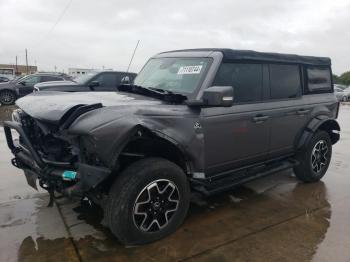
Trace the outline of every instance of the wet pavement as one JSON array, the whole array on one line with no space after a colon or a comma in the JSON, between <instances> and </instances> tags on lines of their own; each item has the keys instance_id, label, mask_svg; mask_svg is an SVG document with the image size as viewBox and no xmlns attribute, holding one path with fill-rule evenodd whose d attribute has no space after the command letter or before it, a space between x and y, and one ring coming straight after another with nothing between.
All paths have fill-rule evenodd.
<instances>
[{"instance_id":1,"label":"wet pavement","mask_svg":"<svg viewBox=\"0 0 350 262\"><path fill-rule=\"evenodd\" d=\"M194 194L187 219L176 233L155 243L136 247L123 247L104 226L102 210L86 201L73 202L66 199L57 199L54 208L47 208L48 198L46 192L36 192L30 188L21 172L10 165L11 155L5 144L3 129L0 132L0 261L179 261L350 261L350 149L350 106L342 105L339 120L342 128L341 141L333 147L333 158L328 172L321 182L310 184L304 184L297 181L291 170L260 179L225 193L209 198L202 198ZM11 108L0 107L0 121L10 117Z\"/></svg>"}]
</instances>

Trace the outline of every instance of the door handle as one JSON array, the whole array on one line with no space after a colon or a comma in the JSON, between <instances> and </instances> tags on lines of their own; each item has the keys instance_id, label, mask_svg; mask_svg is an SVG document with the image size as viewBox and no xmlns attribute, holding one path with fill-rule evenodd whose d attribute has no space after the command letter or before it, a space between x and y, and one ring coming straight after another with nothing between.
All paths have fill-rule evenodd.
<instances>
[{"instance_id":1,"label":"door handle","mask_svg":"<svg viewBox=\"0 0 350 262\"><path fill-rule=\"evenodd\" d=\"M309 112L311 111L307 109L299 109L298 111L297 109L297 114L300 115L304 115L308 113Z\"/></svg>"},{"instance_id":2,"label":"door handle","mask_svg":"<svg viewBox=\"0 0 350 262\"><path fill-rule=\"evenodd\" d=\"M253 118L253 122L257 123L261 123L269 119L271 117L263 115L258 115L254 117Z\"/></svg>"}]
</instances>

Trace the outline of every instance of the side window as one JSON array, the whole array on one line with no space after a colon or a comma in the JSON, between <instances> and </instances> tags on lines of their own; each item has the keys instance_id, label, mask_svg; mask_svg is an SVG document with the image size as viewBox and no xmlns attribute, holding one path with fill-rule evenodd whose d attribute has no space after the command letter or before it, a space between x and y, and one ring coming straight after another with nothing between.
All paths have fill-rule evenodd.
<instances>
[{"instance_id":1,"label":"side window","mask_svg":"<svg viewBox=\"0 0 350 262\"><path fill-rule=\"evenodd\" d=\"M102 88L117 88L116 75L112 73L102 73L94 79L92 80L99 82L99 87L98 87L95 89Z\"/></svg>"},{"instance_id":2,"label":"side window","mask_svg":"<svg viewBox=\"0 0 350 262\"><path fill-rule=\"evenodd\" d=\"M41 82L56 81L62 81L63 79L59 77L53 76L41 76Z\"/></svg>"},{"instance_id":3,"label":"side window","mask_svg":"<svg viewBox=\"0 0 350 262\"><path fill-rule=\"evenodd\" d=\"M234 86L234 102L240 103L245 102L261 101L262 99L263 73L262 64L250 64L228 63L223 63L220 67L218 72L215 78L213 85L220 86Z\"/></svg>"},{"instance_id":4,"label":"side window","mask_svg":"<svg viewBox=\"0 0 350 262\"><path fill-rule=\"evenodd\" d=\"M33 86L37 83L38 83L40 78L38 77L40 76L30 76L26 78L22 81L28 86Z\"/></svg>"},{"instance_id":5,"label":"side window","mask_svg":"<svg viewBox=\"0 0 350 262\"><path fill-rule=\"evenodd\" d=\"M306 93L328 92L332 90L330 67L315 66L307 66L306 68L307 82L307 88Z\"/></svg>"},{"instance_id":6,"label":"side window","mask_svg":"<svg viewBox=\"0 0 350 262\"><path fill-rule=\"evenodd\" d=\"M295 98L301 95L301 81L300 70L298 65L289 65L273 64L269 64L270 86L270 99L282 99Z\"/></svg>"}]
</instances>

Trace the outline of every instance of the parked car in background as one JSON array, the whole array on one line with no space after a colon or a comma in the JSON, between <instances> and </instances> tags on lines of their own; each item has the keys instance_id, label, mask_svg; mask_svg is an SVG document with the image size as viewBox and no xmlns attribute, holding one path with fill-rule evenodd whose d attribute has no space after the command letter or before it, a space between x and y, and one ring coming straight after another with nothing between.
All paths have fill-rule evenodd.
<instances>
[{"instance_id":1,"label":"parked car in background","mask_svg":"<svg viewBox=\"0 0 350 262\"><path fill-rule=\"evenodd\" d=\"M55 191L67 196L87 197L92 201L102 206L105 212L105 221L113 234L123 243L131 245L148 243L169 235L181 225L189 207L191 190L208 196L272 173L293 168L297 178L305 182L317 182L326 174L332 155L332 147L340 138L340 128L337 122L339 103L334 96L331 69L331 60L327 58L224 49L193 49L161 53L150 59L132 83L119 85L118 92L73 93L57 92L36 92L17 101L19 108L13 113L11 122L4 122L7 143L15 157L12 161L13 165L23 170L29 184L36 188L36 181L50 193L52 205ZM15 129L20 135L19 140L12 138L11 129ZM93 76L91 84L99 76Z\"/></svg>"},{"instance_id":2,"label":"parked car in background","mask_svg":"<svg viewBox=\"0 0 350 262\"><path fill-rule=\"evenodd\" d=\"M71 81L65 81L45 83L36 84L34 88L36 92L37 91L51 91L74 92L78 92L101 91L116 91L121 82L124 77L128 77L131 83L137 74L128 72L110 71L100 71L82 75L75 78Z\"/></svg>"},{"instance_id":3,"label":"parked car in background","mask_svg":"<svg viewBox=\"0 0 350 262\"><path fill-rule=\"evenodd\" d=\"M334 85L334 88L335 94L339 102L340 101L345 102L349 100L350 96L350 88L343 86L342 84L340 88L340 85ZM345 87L346 88L341 88L343 87Z\"/></svg>"},{"instance_id":4,"label":"parked car in background","mask_svg":"<svg viewBox=\"0 0 350 262\"><path fill-rule=\"evenodd\" d=\"M348 88L348 86L346 85L338 84L334 84L334 88L338 88L343 90Z\"/></svg>"},{"instance_id":5,"label":"parked car in background","mask_svg":"<svg viewBox=\"0 0 350 262\"><path fill-rule=\"evenodd\" d=\"M0 83L9 82L10 80L10 79L6 77L0 76Z\"/></svg>"},{"instance_id":6,"label":"parked car in background","mask_svg":"<svg viewBox=\"0 0 350 262\"><path fill-rule=\"evenodd\" d=\"M71 79L71 77L65 74L57 73L36 73L19 78L5 83L0 84L0 103L3 105L9 105L14 104L17 98L22 97L32 92L35 84L42 82L55 81L62 81Z\"/></svg>"}]
</instances>

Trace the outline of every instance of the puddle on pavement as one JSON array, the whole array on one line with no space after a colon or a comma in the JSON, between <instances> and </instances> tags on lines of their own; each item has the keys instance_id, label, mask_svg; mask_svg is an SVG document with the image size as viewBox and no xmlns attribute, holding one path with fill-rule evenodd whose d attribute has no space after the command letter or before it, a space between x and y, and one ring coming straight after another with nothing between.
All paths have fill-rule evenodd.
<instances>
[{"instance_id":1,"label":"puddle on pavement","mask_svg":"<svg viewBox=\"0 0 350 262\"><path fill-rule=\"evenodd\" d=\"M0 126L2 126L3 122L6 121L11 120L12 111L18 107L14 106L1 106L0 104Z\"/></svg>"},{"instance_id":2,"label":"puddle on pavement","mask_svg":"<svg viewBox=\"0 0 350 262\"><path fill-rule=\"evenodd\" d=\"M56 208L46 208L47 200L41 196L25 199L12 198L10 202L0 203L0 261L79 261L75 251L78 250L80 258L85 261L103 261L107 260L132 261L157 261L180 260L186 258L205 261L229 261L233 259L242 260L250 259L268 261L272 260L281 261L349 261L350 233L347 221L350 221L350 213L348 208L350 201L350 175L348 163L350 133L345 133L341 144L334 146L334 157L328 173L322 182L311 184L300 184L289 171L264 178L227 192L205 199L194 194L188 216L184 224L172 235L155 243L134 247L123 247L103 225L103 210L85 201L73 203L65 200L59 200L60 214ZM350 109L343 108L340 120L344 129L350 130ZM0 117L10 117L10 112L0 107ZM0 140L0 147L4 146L4 139ZM0 166L0 170L7 167ZM69 227L69 233L65 230ZM61 213L64 218L62 222Z\"/></svg>"}]
</instances>

